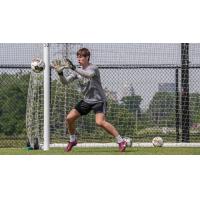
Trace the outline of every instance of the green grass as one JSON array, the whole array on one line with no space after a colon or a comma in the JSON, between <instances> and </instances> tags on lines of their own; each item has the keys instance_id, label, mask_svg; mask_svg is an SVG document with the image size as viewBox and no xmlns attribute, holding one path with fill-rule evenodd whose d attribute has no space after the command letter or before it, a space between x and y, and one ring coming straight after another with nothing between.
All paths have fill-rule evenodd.
<instances>
[{"instance_id":1,"label":"green grass","mask_svg":"<svg viewBox=\"0 0 200 200\"><path fill-rule=\"evenodd\" d=\"M192 147L186 148L179 147L177 148L168 148L164 147L160 148L144 148L140 147L138 148L127 148L126 152L119 152L117 148L74 148L72 152L68 152L68 153L64 152L63 148L52 148L48 151L38 150L31 150L16 148L0 148L0 155L67 155L117 155L200 155L200 148L190 148Z\"/></svg>"}]
</instances>

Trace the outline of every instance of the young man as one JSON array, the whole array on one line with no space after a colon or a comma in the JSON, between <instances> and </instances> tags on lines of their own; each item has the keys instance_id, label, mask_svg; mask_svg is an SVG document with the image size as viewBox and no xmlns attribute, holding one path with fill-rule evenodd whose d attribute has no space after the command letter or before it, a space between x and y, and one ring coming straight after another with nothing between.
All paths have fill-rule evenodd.
<instances>
[{"instance_id":1,"label":"young man","mask_svg":"<svg viewBox=\"0 0 200 200\"><path fill-rule=\"evenodd\" d=\"M95 115L96 124L105 130L114 137L119 145L119 151L123 152L126 149L127 143L119 134L113 125L106 121L105 115L106 113L106 97L103 89L101 83L100 77L100 73L97 66L94 65L89 62L90 58L90 53L88 49L84 48L77 51L77 58L79 65L80 63L80 68L78 68L72 64L72 62L68 60L69 68L74 71L72 74L65 78L62 71L58 67L54 66L59 76L60 80L63 84L67 84L75 79L79 80L80 87L82 92L84 96L84 99L77 103L75 107L70 111L66 117L66 123L68 124L68 128L70 136L70 141L64 151L71 151L73 146L77 145L77 139L75 126L75 122L79 117L83 115L87 115L90 111L94 111Z\"/></svg>"}]
</instances>

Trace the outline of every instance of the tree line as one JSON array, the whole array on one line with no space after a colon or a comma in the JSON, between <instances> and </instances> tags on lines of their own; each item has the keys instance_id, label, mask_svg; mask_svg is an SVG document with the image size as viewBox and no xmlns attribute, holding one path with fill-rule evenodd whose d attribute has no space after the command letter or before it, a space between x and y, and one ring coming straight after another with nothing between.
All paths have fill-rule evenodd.
<instances>
[{"instance_id":1,"label":"tree line","mask_svg":"<svg viewBox=\"0 0 200 200\"><path fill-rule=\"evenodd\" d=\"M175 111L176 107L176 97L174 92L157 92L152 98L148 107L145 111L141 110L142 97L135 94L123 97L120 102L116 101L111 98L108 98L108 110L107 119L123 134L130 135L142 129L153 127L175 127L175 119L176 115ZM26 135L26 126L25 122L26 118L26 106L28 87L30 74L10 74L4 73L0 75L0 134L2 135L9 136ZM200 93L190 93L190 117L191 125L194 123L200 123ZM100 132L99 135L104 134L100 130L96 129L95 122L89 117L84 117L78 127L89 134L95 130ZM77 92L77 88L72 85L65 91L74 96L68 95L65 99L69 109L73 106L74 102L82 97ZM55 95L55 87L52 87L51 95ZM54 80L51 85L57 85ZM55 110L55 114L59 112L59 110ZM178 111L181 112L181 107Z\"/></svg>"}]
</instances>

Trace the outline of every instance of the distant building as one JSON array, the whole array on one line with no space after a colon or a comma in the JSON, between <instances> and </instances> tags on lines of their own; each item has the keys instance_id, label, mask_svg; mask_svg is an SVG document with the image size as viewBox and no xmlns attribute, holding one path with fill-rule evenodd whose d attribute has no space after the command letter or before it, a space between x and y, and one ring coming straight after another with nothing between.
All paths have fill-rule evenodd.
<instances>
[{"instance_id":1,"label":"distant building","mask_svg":"<svg viewBox=\"0 0 200 200\"><path fill-rule=\"evenodd\" d=\"M174 83L159 83L158 90L160 92L175 92L176 90L176 84Z\"/></svg>"}]
</instances>

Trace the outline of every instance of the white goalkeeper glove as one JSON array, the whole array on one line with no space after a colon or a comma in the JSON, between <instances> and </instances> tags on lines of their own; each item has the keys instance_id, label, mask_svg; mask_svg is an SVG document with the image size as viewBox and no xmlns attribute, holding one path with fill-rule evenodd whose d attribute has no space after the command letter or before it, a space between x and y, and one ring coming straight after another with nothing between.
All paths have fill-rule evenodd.
<instances>
[{"instance_id":1,"label":"white goalkeeper glove","mask_svg":"<svg viewBox=\"0 0 200 200\"><path fill-rule=\"evenodd\" d=\"M68 67L63 59L56 59L52 61L51 64L59 75L63 75L63 71L65 68L69 68Z\"/></svg>"},{"instance_id":2,"label":"white goalkeeper glove","mask_svg":"<svg viewBox=\"0 0 200 200\"><path fill-rule=\"evenodd\" d=\"M63 70L66 69L70 69L75 70L76 68L75 64L74 66L73 63L68 59L56 59L54 60L53 60L51 65L53 66L59 75L63 75Z\"/></svg>"}]
</instances>

